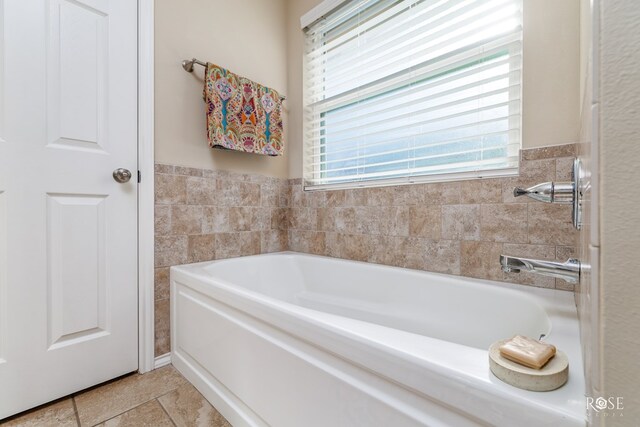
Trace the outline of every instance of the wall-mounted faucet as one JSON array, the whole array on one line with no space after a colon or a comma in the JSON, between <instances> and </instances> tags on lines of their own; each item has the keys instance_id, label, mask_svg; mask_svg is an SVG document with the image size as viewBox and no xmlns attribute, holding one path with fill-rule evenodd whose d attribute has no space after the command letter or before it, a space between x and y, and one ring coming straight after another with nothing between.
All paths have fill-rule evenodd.
<instances>
[{"instance_id":1,"label":"wall-mounted faucet","mask_svg":"<svg viewBox=\"0 0 640 427\"><path fill-rule=\"evenodd\" d=\"M574 199L574 182L561 182L557 183L553 182L547 182L524 189L519 187L514 188L513 195L517 197L525 195L533 199L543 202L549 203L572 204Z\"/></svg>"},{"instance_id":2,"label":"wall-mounted faucet","mask_svg":"<svg viewBox=\"0 0 640 427\"><path fill-rule=\"evenodd\" d=\"M514 188L514 197L519 197L525 195L535 200L548 203L573 204L573 224L576 229L581 229L581 206L582 192L580 188L581 177L583 172L579 158L575 159L573 166L572 182L546 182L527 188ZM517 273L524 271L562 279L571 283L578 283L580 279L581 263L576 259L568 259L565 263L501 255L500 260L502 271Z\"/></svg>"},{"instance_id":3,"label":"wall-mounted faucet","mask_svg":"<svg viewBox=\"0 0 640 427\"><path fill-rule=\"evenodd\" d=\"M582 192L580 186L580 179L583 172L580 160L576 158L573 163L572 178L572 182L546 182L527 188L515 187L513 193L514 197L519 197L525 195L535 200L547 203L570 204L574 205L572 214L573 224L576 229L580 229L582 225Z\"/></svg>"},{"instance_id":4,"label":"wall-mounted faucet","mask_svg":"<svg viewBox=\"0 0 640 427\"><path fill-rule=\"evenodd\" d=\"M517 273L524 271L562 279L570 283L578 283L580 278L580 269L581 265L579 260L575 259L568 259L565 263L551 261L530 259L503 255L500 255L500 261L501 267L503 271Z\"/></svg>"}]
</instances>

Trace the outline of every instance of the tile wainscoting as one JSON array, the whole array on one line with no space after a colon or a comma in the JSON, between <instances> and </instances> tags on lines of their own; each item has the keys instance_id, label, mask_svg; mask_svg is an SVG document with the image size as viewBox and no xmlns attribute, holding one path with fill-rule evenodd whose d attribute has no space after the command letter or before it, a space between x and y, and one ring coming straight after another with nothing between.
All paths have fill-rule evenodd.
<instances>
[{"instance_id":1,"label":"tile wainscoting","mask_svg":"<svg viewBox=\"0 0 640 427\"><path fill-rule=\"evenodd\" d=\"M303 192L300 179L288 180L156 164L156 255L156 356L169 352L169 265L288 250L457 275L574 291L573 286L563 281L521 273L502 273L498 260L501 253L518 256L564 261L575 253L577 233L571 225L571 206L543 204L524 197L515 199L512 194L514 186L528 186L547 181L570 181L575 144L522 150L520 173L517 177L329 191Z\"/></svg>"},{"instance_id":2,"label":"tile wainscoting","mask_svg":"<svg viewBox=\"0 0 640 427\"><path fill-rule=\"evenodd\" d=\"M170 351L169 292L169 267L174 265L288 250L286 218L282 217L283 208L288 206L284 197L288 185L287 180L254 175L248 175L167 165L155 164L155 353L157 357Z\"/></svg>"},{"instance_id":3,"label":"tile wainscoting","mask_svg":"<svg viewBox=\"0 0 640 427\"><path fill-rule=\"evenodd\" d=\"M575 252L577 233L571 224L571 207L567 205L553 205L534 201L526 197L513 198L513 187L526 187L546 181L570 181L575 144L522 150L520 175L516 177L316 192L303 192L300 180L291 180L286 199L290 200L287 212L290 250L478 278L511 282L573 291L573 286L561 280L527 274L502 273L499 263L499 254L505 254L553 260L565 260Z\"/></svg>"}]
</instances>

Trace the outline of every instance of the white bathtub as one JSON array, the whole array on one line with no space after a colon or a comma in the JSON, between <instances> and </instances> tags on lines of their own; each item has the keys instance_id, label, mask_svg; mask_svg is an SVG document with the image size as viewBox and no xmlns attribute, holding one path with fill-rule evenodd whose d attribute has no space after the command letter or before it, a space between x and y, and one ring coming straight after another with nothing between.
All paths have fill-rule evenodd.
<instances>
[{"instance_id":1,"label":"white bathtub","mask_svg":"<svg viewBox=\"0 0 640 427\"><path fill-rule=\"evenodd\" d=\"M386 427L417 426L518 425L523 426L585 426L584 384L577 318L572 293L492 282L294 253L278 253L171 267L172 362L234 426L382 426ZM570 380L564 387L552 392L528 392L504 384L490 373L486 350L492 342L518 333L538 338L542 334L570 357Z\"/></svg>"}]
</instances>

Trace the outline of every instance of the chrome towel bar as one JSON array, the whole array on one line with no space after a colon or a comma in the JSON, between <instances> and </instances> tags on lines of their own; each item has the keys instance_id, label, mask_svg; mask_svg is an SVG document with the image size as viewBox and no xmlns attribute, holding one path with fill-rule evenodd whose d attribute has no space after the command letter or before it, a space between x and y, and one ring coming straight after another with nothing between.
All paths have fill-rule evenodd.
<instances>
[{"instance_id":1,"label":"chrome towel bar","mask_svg":"<svg viewBox=\"0 0 640 427\"><path fill-rule=\"evenodd\" d=\"M206 67L206 63L198 60L195 58L190 59L192 60L183 60L182 62L182 66L185 70L186 71L190 73L194 70L193 69L194 64L201 65L201 66Z\"/></svg>"},{"instance_id":2,"label":"chrome towel bar","mask_svg":"<svg viewBox=\"0 0 640 427\"><path fill-rule=\"evenodd\" d=\"M182 66L184 70L190 73L193 72L193 68L194 64L196 64L202 66L206 68L207 64L207 63L201 61L195 58L193 58L190 60L186 59L182 61ZM282 101L286 100L286 97L281 95L281 99Z\"/></svg>"}]
</instances>

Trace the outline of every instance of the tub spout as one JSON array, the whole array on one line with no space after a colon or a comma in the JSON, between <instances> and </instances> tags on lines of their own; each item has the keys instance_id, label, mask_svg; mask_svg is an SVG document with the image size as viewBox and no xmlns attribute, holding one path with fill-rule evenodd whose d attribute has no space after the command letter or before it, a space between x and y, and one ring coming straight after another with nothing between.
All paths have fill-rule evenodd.
<instances>
[{"instance_id":1,"label":"tub spout","mask_svg":"<svg viewBox=\"0 0 640 427\"><path fill-rule=\"evenodd\" d=\"M538 260L504 255L500 255L500 261L501 267L504 272L518 273L524 271L533 273L562 279L570 283L578 283L580 276L580 262L576 259L568 259L565 263L542 260Z\"/></svg>"}]
</instances>

